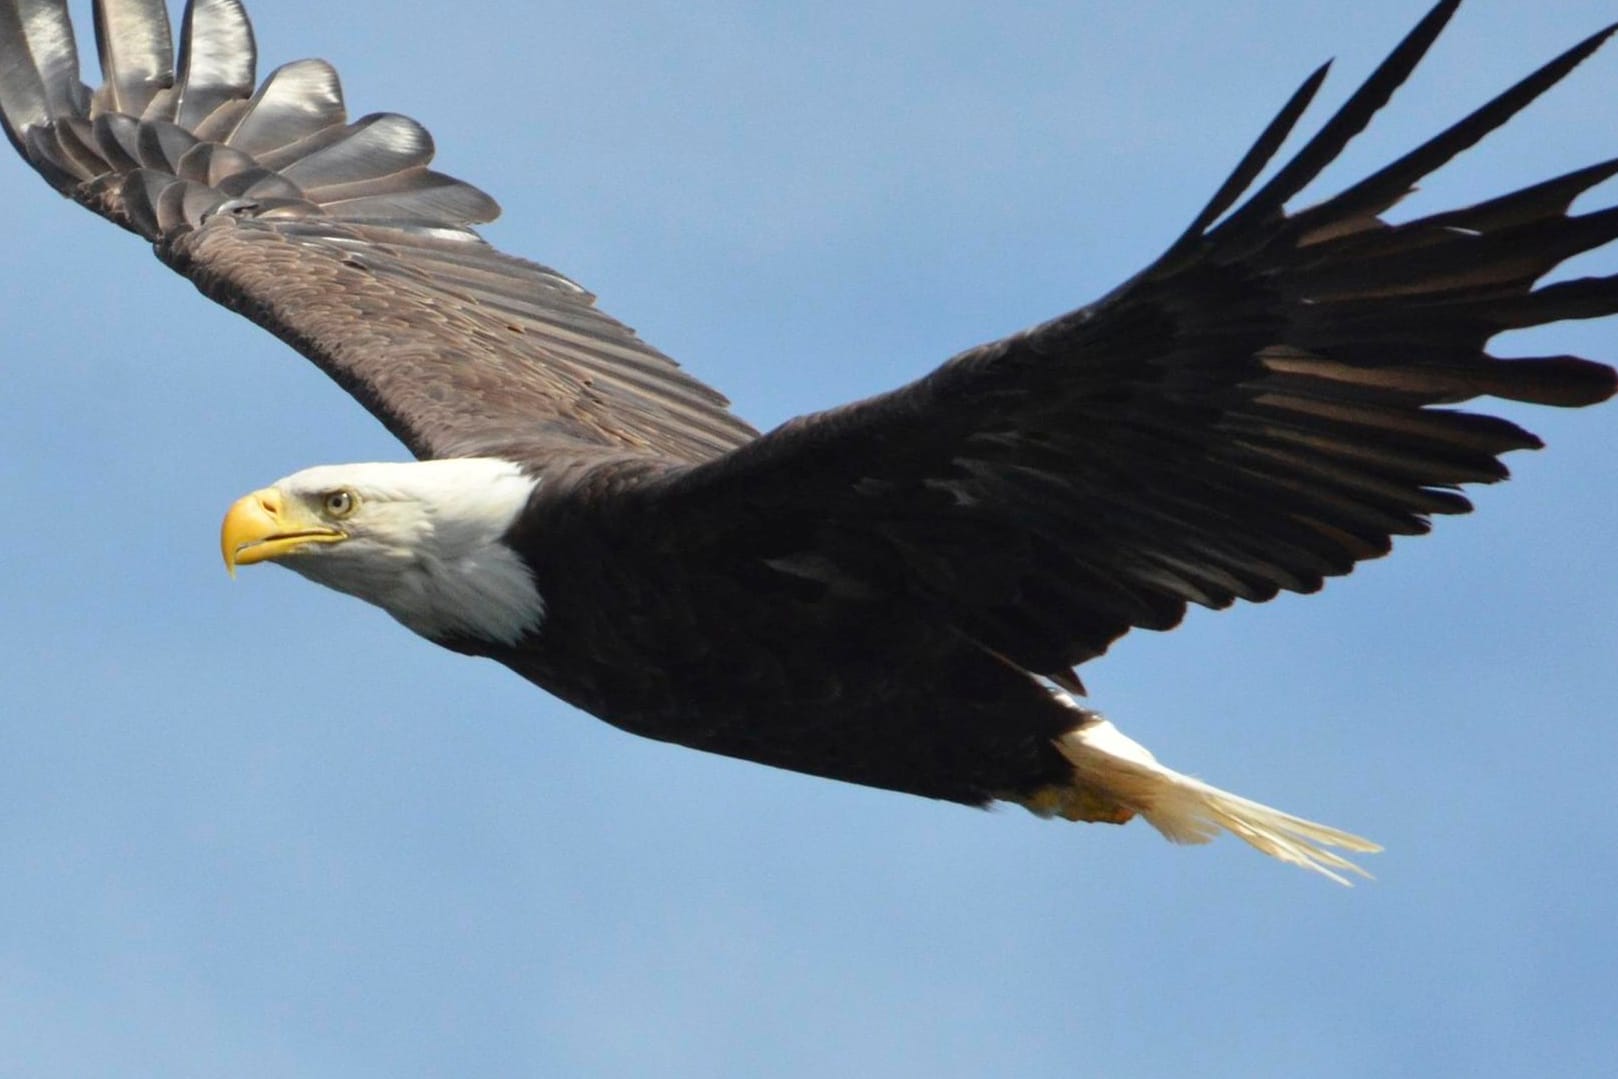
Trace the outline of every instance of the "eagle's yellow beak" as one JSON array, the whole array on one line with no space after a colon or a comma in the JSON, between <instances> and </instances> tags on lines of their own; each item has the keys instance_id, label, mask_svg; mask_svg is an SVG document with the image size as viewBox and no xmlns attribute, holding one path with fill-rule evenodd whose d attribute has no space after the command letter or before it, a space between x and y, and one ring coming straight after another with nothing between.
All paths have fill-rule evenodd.
<instances>
[{"instance_id":1,"label":"eagle's yellow beak","mask_svg":"<svg viewBox=\"0 0 1618 1079\"><path fill-rule=\"evenodd\" d=\"M347 538L345 533L318 519L296 500L289 503L278 489L272 487L259 490L236 501L226 513L221 530L221 550L228 571L233 577L238 565L247 565L281 557L311 543L335 543Z\"/></svg>"}]
</instances>

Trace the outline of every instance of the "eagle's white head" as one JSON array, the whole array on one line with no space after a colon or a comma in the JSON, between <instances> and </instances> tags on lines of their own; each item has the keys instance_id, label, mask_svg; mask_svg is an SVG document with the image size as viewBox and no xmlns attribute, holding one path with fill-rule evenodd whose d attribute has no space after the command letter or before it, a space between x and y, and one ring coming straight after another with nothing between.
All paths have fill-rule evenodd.
<instances>
[{"instance_id":1,"label":"eagle's white head","mask_svg":"<svg viewBox=\"0 0 1618 1079\"><path fill-rule=\"evenodd\" d=\"M228 568L271 560L319 583L380 606L405 626L427 637L466 636L511 645L542 622L545 608L526 563L502 539L531 497L538 482L510 462L491 458L323 466L300 471L235 502L222 525L222 552Z\"/></svg>"}]
</instances>

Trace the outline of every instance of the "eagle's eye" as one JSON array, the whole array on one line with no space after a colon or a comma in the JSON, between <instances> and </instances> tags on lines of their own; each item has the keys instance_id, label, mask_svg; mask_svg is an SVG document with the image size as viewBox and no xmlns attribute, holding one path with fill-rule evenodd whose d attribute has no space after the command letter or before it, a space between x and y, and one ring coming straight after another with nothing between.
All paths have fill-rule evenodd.
<instances>
[{"instance_id":1,"label":"eagle's eye","mask_svg":"<svg viewBox=\"0 0 1618 1079\"><path fill-rule=\"evenodd\" d=\"M329 517L336 519L344 518L350 515L358 505L358 500L354 493L345 489L340 489L329 492L324 496L323 503L324 510Z\"/></svg>"}]
</instances>

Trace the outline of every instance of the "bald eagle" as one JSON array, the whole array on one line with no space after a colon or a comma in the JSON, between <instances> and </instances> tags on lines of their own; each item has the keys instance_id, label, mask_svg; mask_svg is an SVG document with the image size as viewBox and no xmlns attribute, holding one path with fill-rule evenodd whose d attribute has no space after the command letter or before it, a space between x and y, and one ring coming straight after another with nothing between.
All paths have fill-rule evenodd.
<instances>
[{"instance_id":1,"label":"bald eagle","mask_svg":"<svg viewBox=\"0 0 1618 1079\"><path fill-rule=\"evenodd\" d=\"M559 272L494 250L472 230L499 212L484 192L429 168L434 144L420 124L394 113L348 121L335 71L319 59L286 64L258 84L253 34L240 0L191 0L175 45L163 0L96 0L95 29L104 84L84 86L66 0L0 0L0 112L11 144L56 190L140 236L205 295L259 323L313 361L394 433L418 461L313 467L243 497L227 511L221 538L228 568L269 561L374 604L437 645L499 662L569 703L639 735L827 777L978 806L1002 800L1065 819L1122 823L1139 814L1174 842L1203 842L1227 830L1264 852L1342 881L1373 843L1230 794L1170 769L1076 698L1084 692L1075 669L1132 628L1171 629L1187 610L1309 591L1470 505L1458 487L1505 478L1501 454L1540 445L1532 434L1498 417L1442 407L1484 396L1563 407L1596 404L1618 390L1614 369L1574 356L1498 360L1485 347L1499 331L1618 313L1618 276L1537 284L1563 261L1618 238L1618 207L1570 216L1573 200L1618 172L1612 160L1456 210L1391 225L1379 216L1429 174L1506 122L1595 51L1613 30L1595 34L1406 155L1313 207L1287 205L1365 127L1432 45L1460 0L1439 2L1297 153L1259 180L1326 77L1317 69L1290 98L1200 213L1158 259L1102 299L1010 337L966 350L907 387L758 433L728 410L727 401L596 307L593 296Z\"/></svg>"}]
</instances>

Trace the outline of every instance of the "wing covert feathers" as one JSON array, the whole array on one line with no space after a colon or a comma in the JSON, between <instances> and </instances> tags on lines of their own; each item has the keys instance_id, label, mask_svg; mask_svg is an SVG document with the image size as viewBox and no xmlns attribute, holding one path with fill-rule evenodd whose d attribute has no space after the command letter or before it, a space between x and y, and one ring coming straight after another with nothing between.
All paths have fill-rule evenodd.
<instances>
[{"instance_id":1,"label":"wing covert feathers","mask_svg":"<svg viewBox=\"0 0 1618 1079\"><path fill-rule=\"evenodd\" d=\"M497 203L476 187L433 170L434 141L420 123L384 112L349 122L337 73L321 59L285 63L256 85L256 45L240 0L192 0L185 9L176 53L164 0L96 0L94 23L104 85L92 92L80 82L77 53L65 0L0 0L0 115L13 146L58 191L152 242L158 255L215 300L251 318L303 352L375 414L419 456L501 455L523 460L553 450L660 455L687 462L708 458L753 437L754 431L728 412L725 400L595 307L592 295L551 269L497 252L471 230L499 214Z\"/></svg>"}]
</instances>

